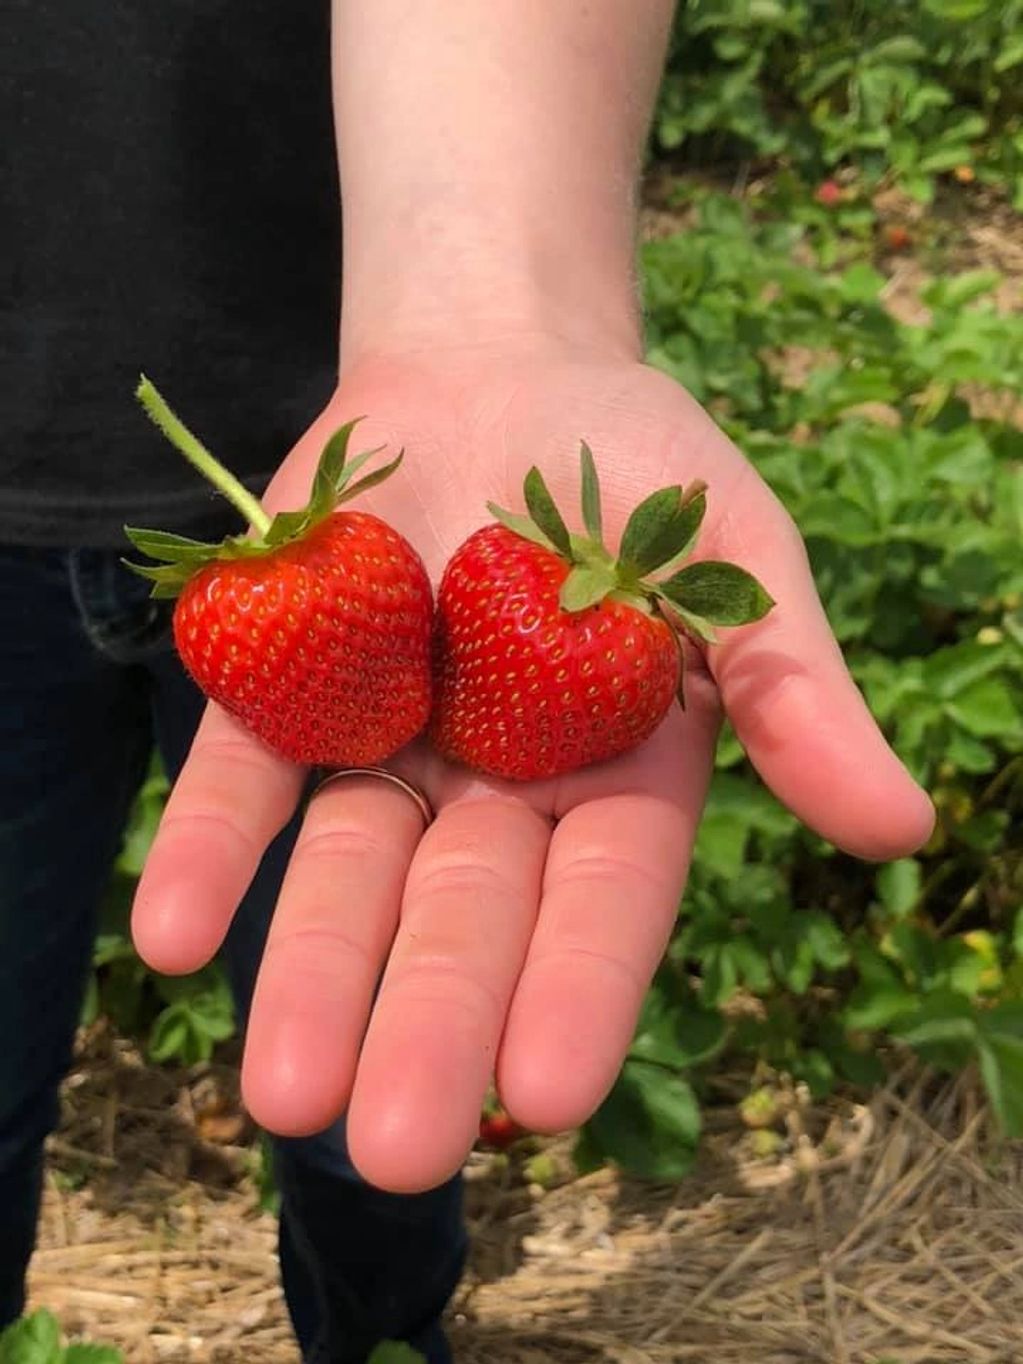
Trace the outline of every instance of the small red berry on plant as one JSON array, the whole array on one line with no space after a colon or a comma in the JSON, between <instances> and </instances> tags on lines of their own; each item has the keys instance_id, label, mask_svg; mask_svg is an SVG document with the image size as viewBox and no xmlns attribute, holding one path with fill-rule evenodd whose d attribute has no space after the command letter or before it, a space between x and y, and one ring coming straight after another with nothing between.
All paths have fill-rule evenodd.
<instances>
[{"instance_id":1,"label":"small red berry on plant","mask_svg":"<svg viewBox=\"0 0 1023 1364\"><path fill-rule=\"evenodd\" d=\"M481 1144L500 1151L507 1149L515 1140L524 1135L524 1130L505 1112L499 1108L489 1112L484 1112L481 1118L479 1128L479 1140Z\"/></svg>"},{"instance_id":2,"label":"small red berry on plant","mask_svg":"<svg viewBox=\"0 0 1023 1364\"><path fill-rule=\"evenodd\" d=\"M158 531L124 528L131 542L160 566L128 565L154 583L152 596L177 599L173 617L174 641L183 663L202 691L280 754L298 763L331 766L380 763L424 729L430 708L430 640L433 596L424 566L413 547L381 519L369 513L336 508L393 473L403 456L353 482L373 450L346 460L353 422L347 423L326 442L306 507L269 516L250 492L213 458L171 411L151 383L143 378L136 393L148 414L176 446L248 519L253 531L208 544Z\"/></svg>"},{"instance_id":3,"label":"small red berry on plant","mask_svg":"<svg viewBox=\"0 0 1023 1364\"><path fill-rule=\"evenodd\" d=\"M529 515L517 515L489 505L496 522L473 533L454 554L445 570L438 594L434 644L435 702L429 734L443 756L503 778L523 780L556 776L625 752L650 737L677 696L682 699L683 657L679 633L714 643L714 625L735 626L762 618L773 601L753 577L732 563L706 561L679 567L693 548L707 506L704 484L666 487L643 500L627 522L617 559L604 547L599 485L592 455L585 443L581 450L584 536L570 533L537 468L530 471L523 486Z\"/></svg>"},{"instance_id":4,"label":"small red berry on plant","mask_svg":"<svg viewBox=\"0 0 1023 1364\"><path fill-rule=\"evenodd\" d=\"M912 236L908 229L900 224L889 224L884 231L884 240L889 249L896 252L906 250L912 243Z\"/></svg>"},{"instance_id":5,"label":"small red berry on plant","mask_svg":"<svg viewBox=\"0 0 1023 1364\"><path fill-rule=\"evenodd\" d=\"M828 207L832 207L843 201L844 196L841 187L832 178L822 182L817 188L814 196L818 203Z\"/></svg>"}]
</instances>

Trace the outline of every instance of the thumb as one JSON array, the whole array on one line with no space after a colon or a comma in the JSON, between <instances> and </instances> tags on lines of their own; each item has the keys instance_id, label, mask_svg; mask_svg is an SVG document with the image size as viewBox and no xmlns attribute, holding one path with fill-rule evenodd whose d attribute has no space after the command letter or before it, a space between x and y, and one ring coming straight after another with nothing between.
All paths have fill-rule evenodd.
<instances>
[{"instance_id":1,"label":"thumb","mask_svg":"<svg viewBox=\"0 0 1023 1364\"><path fill-rule=\"evenodd\" d=\"M709 651L708 661L729 718L753 765L778 798L811 828L846 851L865 858L884 860L909 854L926 841L934 825L932 803L889 746L848 671L816 591L803 542L790 518L763 488L768 504L729 522L759 526L756 543L730 547L730 555L757 574L777 604L762 622L736 631Z\"/></svg>"}]
</instances>

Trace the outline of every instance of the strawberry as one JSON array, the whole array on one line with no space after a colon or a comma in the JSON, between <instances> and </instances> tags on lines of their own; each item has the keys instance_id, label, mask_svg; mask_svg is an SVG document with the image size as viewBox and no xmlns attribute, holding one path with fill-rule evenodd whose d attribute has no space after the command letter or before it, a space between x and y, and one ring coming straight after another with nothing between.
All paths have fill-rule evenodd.
<instances>
[{"instance_id":1,"label":"strawberry","mask_svg":"<svg viewBox=\"0 0 1023 1364\"><path fill-rule=\"evenodd\" d=\"M479 1142L483 1145L498 1150L505 1150L524 1134L524 1130L503 1110L499 1109L490 1113L485 1112L481 1117L479 1127Z\"/></svg>"},{"instance_id":2,"label":"strawberry","mask_svg":"<svg viewBox=\"0 0 1023 1364\"><path fill-rule=\"evenodd\" d=\"M820 183L813 194L817 202L826 207L832 207L842 202L844 195L840 186L831 178Z\"/></svg>"},{"instance_id":3,"label":"strawberry","mask_svg":"<svg viewBox=\"0 0 1023 1364\"><path fill-rule=\"evenodd\" d=\"M143 378L137 394L150 416L186 457L217 486L248 519L253 530L210 545L158 531L124 528L131 542L160 566L128 565L154 583L153 597L177 598L173 618L174 641L184 665L203 692L284 757L300 763L329 766L367 765L386 759L425 728L430 706L431 587L423 564L412 546L376 515L335 508L392 473L403 456L353 483L351 479L375 450L346 461L353 421L326 441L306 507L269 517L252 495L210 455L173 414L149 381Z\"/></svg>"},{"instance_id":4,"label":"strawberry","mask_svg":"<svg viewBox=\"0 0 1023 1364\"><path fill-rule=\"evenodd\" d=\"M592 453L582 444L582 504L586 535L571 535L536 467L529 471L524 489L528 515L517 515L489 505L495 522L471 534L448 562L439 588L434 640L435 702L429 734L443 756L506 779L525 780L556 776L627 751L652 735L677 695L682 700L683 658L679 633L713 643L713 625L738 625L761 618L774 603L757 581L734 564L706 561L678 567L695 542L706 508L706 485L672 486L653 493L636 508L626 526L616 560L603 544L600 493Z\"/></svg>"}]
</instances>

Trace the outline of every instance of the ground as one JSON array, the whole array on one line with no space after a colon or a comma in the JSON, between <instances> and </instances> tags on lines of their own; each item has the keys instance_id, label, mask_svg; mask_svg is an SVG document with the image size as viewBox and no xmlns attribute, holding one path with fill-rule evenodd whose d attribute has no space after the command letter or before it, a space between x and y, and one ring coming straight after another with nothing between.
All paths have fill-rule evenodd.
<instances>
[{"instance_id":1,"label":"ground","mask_svg":"<svg viewBox=\"0 0 1023 1364\"><path fill-rule=\"evenodd\" d=\"M899 1070L867 1106L845 1098L816 1107L802 1094L781 1090L776 1150L758 1158L760 1138L741 1121L736 1104L748 1081L721 1082L698 1167L677 1186L651 1186L607 1170L577 1178L571 1166L571 1138L525 1141L507 1156L475 1151L466 1166L473 1258L448 1317L459 1364L675 1364L882 1364L1018 1364L1023 1354L1023 1144L998 1143L972 1076L949 1083L912 1067ZM133 1046L100 1028L87 1041L64 1090L64 1120L51 1145L40 1246L31 1273L31 1301L56 1311L69 1333L120 1345L129 1364L299 1364L278 1286L274 1217L259 1207L257 1147L236 1102L234 1067L225 1063L178 1073L145 1066Z\"/></svg>"}]
</instances>

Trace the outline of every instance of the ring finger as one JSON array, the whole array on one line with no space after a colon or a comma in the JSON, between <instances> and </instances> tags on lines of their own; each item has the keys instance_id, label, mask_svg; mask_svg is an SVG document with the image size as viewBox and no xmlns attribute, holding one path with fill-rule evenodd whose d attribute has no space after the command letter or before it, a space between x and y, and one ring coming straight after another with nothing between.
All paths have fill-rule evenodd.
<instances>
[{"instance_id":1,"label":"ring finger","mask_svg":"<svg viewBox=\"0 0 1023 1364\"><path fill-rule=\"evenodd\" d=\"M407 871L424 827L423 814L406 792L374 776L350 776L321 788L312 798L283 883L256 984L246 1042L242 1079L246 1105L259 1123L282 1135L304 1135L322 1130L345 1108L351 1091L360 1045L380 972L394 935Z\"/></svg>"}]
</instances>

